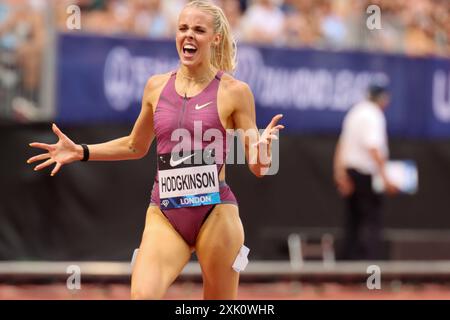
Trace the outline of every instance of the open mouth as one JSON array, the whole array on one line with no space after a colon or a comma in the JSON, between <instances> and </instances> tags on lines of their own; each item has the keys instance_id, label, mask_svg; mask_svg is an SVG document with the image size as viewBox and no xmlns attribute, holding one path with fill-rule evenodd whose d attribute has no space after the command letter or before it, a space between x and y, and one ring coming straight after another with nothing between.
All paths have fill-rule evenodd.
<instances>
[{"instance_id":1,"label":"open mouth","mask_svg":"<svg viewBox=\"0 0 450 320\"><path fill-rule=\"evenodd\" d=\"M182 49L184 54L184 55L193 57L192 56L197 52L197 48L194 45L190 44L185 44Z\"/></svg>"}]
</instances>

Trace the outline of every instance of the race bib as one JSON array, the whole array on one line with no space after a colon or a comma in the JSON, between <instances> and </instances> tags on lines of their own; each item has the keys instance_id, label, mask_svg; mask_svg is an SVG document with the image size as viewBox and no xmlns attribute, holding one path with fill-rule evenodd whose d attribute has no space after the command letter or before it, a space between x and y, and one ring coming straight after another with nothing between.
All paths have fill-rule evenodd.
<instances>
[{"instance_id":1,"label":"race bib","mask_svg":"<svg viewBox=\"0 0 450 320\"><path fill-rule=\"evenodd\" d=\"M176 153L158 154L158 168L160 203L160 209L171 209L196 206L217 204L221 202L219 188L219 183L217 167L214 157L214 150L201 150L180 154Z\"/></svg>"}]
</instances>

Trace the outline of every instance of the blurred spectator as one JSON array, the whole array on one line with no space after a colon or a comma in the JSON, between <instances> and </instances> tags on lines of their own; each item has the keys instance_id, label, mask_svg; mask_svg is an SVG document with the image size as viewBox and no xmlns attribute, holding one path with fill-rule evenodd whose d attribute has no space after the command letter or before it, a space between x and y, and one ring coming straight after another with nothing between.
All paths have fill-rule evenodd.
<instances>
[{"instance_id":1,"label":"blurred spectator","mask_svg":"<svg viewBox=\"0 0 450 320\"><path fill-rule=\"evenodd\" d=\"M129 23L131 16L131 11L128 2L124 0L92 1L91 2L83 0L81 4L82 18L82 29L89 32L108 34L116 34L129 33L131 30Z\"/></svg>"},{"instance_id":2,"label":"blurred spectator","mask_svg":"<svg viewBox=\"0 0 450 320\"><path fill-rule=\"evenodd\" d=\"M387 2L380 0L374 0L372 1L367 1L364 7L364 9L373 4L379 6L381 10L381 29L370 30L365 26L366 20L362 20L364 30L360 45L361 48L373 51L381 51L397 53L404 50L403 37L404 39L404 26L401 22L400 15L406 14L406 12L401 10L403 6L402 1ZM368 15L367 13L364 19L367 19Z\"/></svg>"},{"instance_id":3,"label":"blurred spectator","mask_svg":"<svg viewBox=\"0 0 450 320\"><path fill-rule=\"evenodd\" d=\"M431 14L431 20L433 21L434 35L436 53L440 55L450 55L450 6L447 1L437 1L434 5L434 9Z\"/></svg>"},{"instance_id":4,"label":"blurred spectator","mask_svg":"<svg viewBox=\"0 0 450 320\"><path fill-rule=\"evenodd\" d=\"M322 37L319 20L317 16L317 9L313 0L302 1L292 0L287 2L288 8L286 14L286 21L284 34L285 36L284 41L286 45L293 46L305 46L309 47L318 46Z\"/></svg>"},{"instance_id":5,"label":"blurred spectator","mask_svg":"<svg viewBox=\"0 0 450 320\"><path fill-rule=\"evenodd\" d=\"M244 39L247 41L268 44L279 44L282 40L284 25L284 21L285 17L283 12L277 5L275 0L255 0L248 8L244 15L243 20Z\"/></svg>"},{"instance_id":6,"label":"blurred spectator","mask_svg":"<svg viewBox=\"0 0 450 320\"><path fill-rule=\"evenodd\" d=\"M222 7L229 20L237 40L267 44L293 46L304 46L325 49L357 49L409 54L414 55L433 55L450 56L450 0L416 0L412 6L410 0L214 0L218 5ZM58 12L61 29L65 27L65 9L68 4L77 4L81 7L83 19L83 31L109 34L128 33L143 36L173 38L176 30L178 14L188 0L59 0L55 2L62 8ZM369 14L365 11L372 4L380 6L382 29L369 30L366 25Z\"/></svg>"},{"instance_id":7,"label":"blurred spectator","mask_svg":"<svg viewBox=\"0 0 450 320\"><path fill-rule=\"evenodd\" d=\"M132 17L132 31L139 35L157 38L169 37L173 32L173 26L170 17L166 15L162 8L161 0L133 0Z\"/></svg>"},{"instance_id":8,"label":"blurred spectator","mask_svg":"<svg viewBox=\"0 0 450 320\"><path fill-rule=\"evenodd\" d=\"M336 1L323 1L320 6L320 16L319 18L321 22L320 25L321 32L323 36L323 41L327 43L332 47L343 47L346 39L348 35L347 27L345 23L344 18L341 11L339 5L340 2Z\"/></svg>"},{"instance_id":9,"label":"blurred spectator","mask_svg":"<svg viewBox=\"0 0 450 320\"><path fill-rule=\"evenodd\" d=\"M161 7L164 14L168 17L170 24L171 29L169 33L170 35L170 39L174 37L177 29L178 23L178 18L180 13L185 5L188 1L186 0L164 0L162 1L162 5Z\"/></svg>"},{"instance_id":10,"label":"blurred spectator","mask_svg":"<svg viewBox=\"0 0 450 320\"><path fill-rule=\"evenodd\" d=\"M415 0L413 6L409 0L215 0L223 9L229 21L237 40L271 45L325 49L346 49L396 53L418 56L437 56L450 57L450 0ZM188 0L0 0L0 9L0 113L1 117L15 117L22 120L40 119L42 110L38 109L42 70L43 51L49 31L48 20L48 7L53 4L55 19L60 31L68 32L66 25L68 5L76 4L81 8L81 30L73 31L113 35L133 34L138 36L174 39L176 30L178 15ZM381 11L381 29L369 30L366 23L370 13L366 12L368 6L374 4L379 6Z\"/></svg>"},{"instance_id":11,"label":"blurred spectator","mask_svg":"<svg viewBox=\"0 0 450 320\"><path fill-rule=\"evenodd\" d=\"M406 12L405 19L406 31L404 37L404 45L405 52L411 55L429 55L435 52L434 33L434 28L432 19L433 7L431 2L426 0L418 0L412 8Z\"/></svg>"},{"instance_id":12,"label":"blurred spectator","mask_svg":"<svg viewBox=\"0 0 450 320\"><path fill-rule=\"evenodd\" d=\"M431 28L425 21L421 21L414 18L409 24L408 22L407 28L404 39L405 43L405 53L416 56L430 55L436 51L433 35Z\"/></svg>"},{"instance_id":13,"label":"blurred spectator","mask_svg":"<svg viewBox=\"0 0 450 320\"><path fill-rule=\"evenodd\" d=\"M241 4L239 0L222 0L217 3L223 10L225 15L226 15L234 34L235 39L239 41L243 39L242 13Z\"/></svg>"},{"instance_id":14,"label":"blurred spectator","mask_svg":"<svg viewBox=\"0 0 450 320\"><path fill-rule=\"evenodd\" d=\"M45 43L45 33L43 13L46 3L41 0L16 0L14 1L5 1L2 5L3 18L0 22L0 49L2 53L0 56L0 68L2 68L0 79L0 85L6 86L6 92L13 93L14 97L6 97L3 106L12 105L13 115L9 114L8 110L3 110L3 115L8 117L13 116L22 120L34 120L39 118L39 110L35 107L38 101L39 87L41 76L41 70L42 54ZM10 82L15 75L17 81Z\"/></svg>"}]
</instances>

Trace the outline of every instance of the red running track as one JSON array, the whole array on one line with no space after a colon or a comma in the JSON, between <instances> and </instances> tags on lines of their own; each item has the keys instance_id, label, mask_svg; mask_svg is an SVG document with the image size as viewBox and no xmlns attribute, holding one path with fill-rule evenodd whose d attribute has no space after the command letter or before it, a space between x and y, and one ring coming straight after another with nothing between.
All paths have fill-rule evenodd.
<instances>
[{"instance_id":1,"label":"red running track","mask_svg":"<svg viewBox=\"0 0 450 320\"><path fill-rule=\"evenodd\" d=\"M344 299L421 299L440 299L450 300L450 283L446 284L402 284L397 282L382 284L381 290L370 290L362 285L347 285L332 283L315 284L292 282L274 282L270 283L241 283L238 298L243 300L258 299L281 299L286 300L297 299L301 300ZM121 284L82 284L81 290L68 290L64 284L34 285L12 285L0 284L0 299L63 299L67 300L76 299L96 300L111 299L129 299L129 285ZM188 282L174 284L169 290L165 299L178 300L202 299L202 289L201 284Z\"/></svg>"}]
</instances>

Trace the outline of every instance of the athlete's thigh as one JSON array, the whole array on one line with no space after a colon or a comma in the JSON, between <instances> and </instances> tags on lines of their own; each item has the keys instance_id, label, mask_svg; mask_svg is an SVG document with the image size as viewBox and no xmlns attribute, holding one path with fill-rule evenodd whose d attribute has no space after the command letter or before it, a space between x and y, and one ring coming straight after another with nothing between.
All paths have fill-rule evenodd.
<instances>
[{"instance_id":1,"label":"athlete's thigh","mask_svg":"<svg viewBox=\"0 0 450 320\"><path fill-rule=\"evenodd\" d=\"M166 290L175 279L189 260L191 253L190 248L161 212L159 208L155 206L150 206L147 212L146 223L138 253L132 273L132 296L135 298L162 298Z\"/></svg>"},{"instance_id":2,"label":"athlete's thigh","mask_svg":"<svg viewBox=\"0 0 450 320\"><path fill-rule=\"evenodd\" d=\"M204 294L206 299L231 299L236 298L239 279L239 274L231 268L240 249L244 242L244 233L237 206L229 204L223 204L215 207L203 225L197 238L196 247L197 256L202 269L204 285Z\"/></svg>"}]
</instances>

